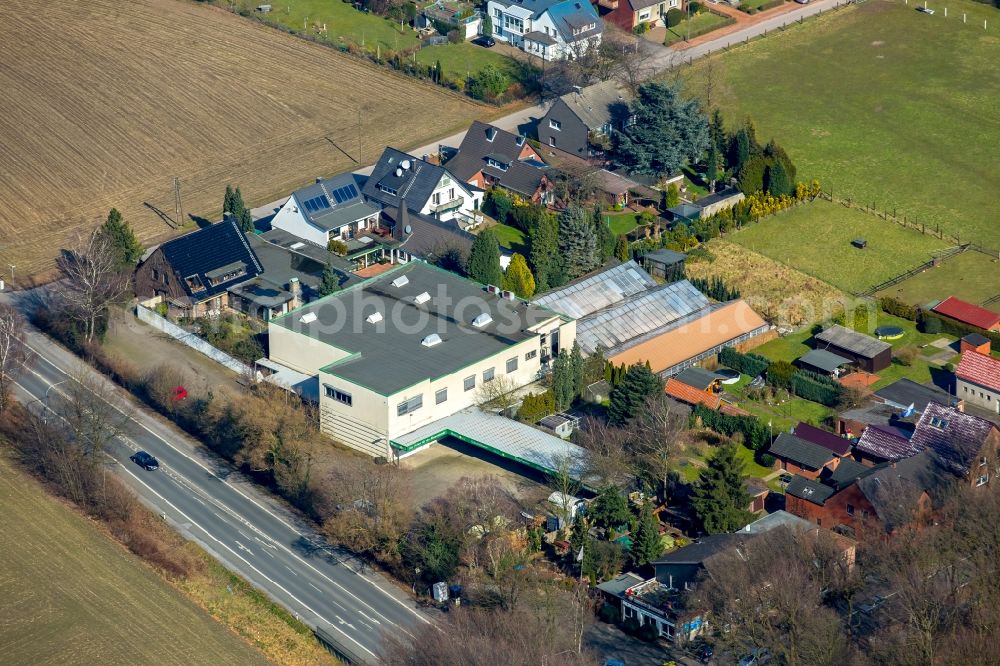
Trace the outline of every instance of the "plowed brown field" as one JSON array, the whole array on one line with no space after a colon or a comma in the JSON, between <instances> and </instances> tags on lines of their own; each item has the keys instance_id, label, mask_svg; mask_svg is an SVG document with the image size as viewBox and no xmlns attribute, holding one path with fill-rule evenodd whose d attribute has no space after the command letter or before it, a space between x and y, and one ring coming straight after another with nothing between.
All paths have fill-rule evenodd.
<instances>
[{"instance_id":1,"label":"plowed brown field","mask_svg":"<svg viewBox=\"0 0 1000 666\"><path fill-rule=\"evenodd\" d=\"M173 178L179 178L185 215L218 216L226 183L240 184L250 205L262 205L319 176L357 167L360 138L361 164L373 162L386 144L409 149L457 131L474 118L496 114L487 107L216 9L172 0L6 0L0 8L0 271L9 278L8 264L16 264L18 276L50 270L56 253L76 233L99 223L112 206L120 208L146 244L177 233L143 203L174 214Z\"/></svg>"}]
</instances>

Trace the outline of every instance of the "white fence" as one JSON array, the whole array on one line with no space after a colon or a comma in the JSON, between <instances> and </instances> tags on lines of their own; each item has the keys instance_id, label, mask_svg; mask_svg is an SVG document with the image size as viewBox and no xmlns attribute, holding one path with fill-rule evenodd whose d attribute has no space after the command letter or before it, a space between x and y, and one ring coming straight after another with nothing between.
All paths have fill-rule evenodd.
<instances>
[{"instance_id":1,"label":"white fence","mask_svg":"<svg viewBox=\"0 0 1000 666\"><path fill-rule=\"evenodd\" d=\"M216 348L203 339L187 331L142 305L136 305L136 313L139 320L169 335L184 344L192 348L242 376L250 376L251 370L247 365Z\"/></svg>"}]
</instances>

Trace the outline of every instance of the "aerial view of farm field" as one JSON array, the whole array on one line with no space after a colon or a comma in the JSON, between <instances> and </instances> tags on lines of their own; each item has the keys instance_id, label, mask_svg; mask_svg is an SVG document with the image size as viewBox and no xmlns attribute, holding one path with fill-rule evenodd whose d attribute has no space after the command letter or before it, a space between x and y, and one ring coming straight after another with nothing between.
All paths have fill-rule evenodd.
<instances>
[{"instance_id":1,"label":"aerial view of farm field","mask_svg":"<svg viewBox=\"0 0 1000 666\"><path fill-rule=\"evenodd\" d=\"M475 102L214 8L193 3L153 0L97 0L83 4L34 0L6 2L0 28L0 84L5 92L0 102L0 131L6 143L0 162L0 260L8 279L11 264L17 277L49 270L56 254L79 230L88 230L104 219L111 207L118 207L145 243L176 233L152 208L175 217L174 178L179 179L182 213L219 219L225 183L239 184L251 205L265 204L318 176L327 176L374 161L385 145L412 149L491 113L490 109Z\"/></svg>"}]
</instances>

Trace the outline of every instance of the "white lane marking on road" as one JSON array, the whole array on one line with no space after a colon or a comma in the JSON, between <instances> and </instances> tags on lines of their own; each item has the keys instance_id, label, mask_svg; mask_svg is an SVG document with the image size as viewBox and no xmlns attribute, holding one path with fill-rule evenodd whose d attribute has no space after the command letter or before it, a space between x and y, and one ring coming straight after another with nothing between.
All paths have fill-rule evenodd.
<instances>
[{"instance_id":1,"label":"white lane marking on road","mask_svg":"<svg viewBox=\"0 0 1000 666\"><path fill-rule=\"evenodd\" d=\"M377 655L356 640L310 607L281 585L264 574L253 565L195 521L132 472L123 466L120 468L192 525L197 527L206 534L208 538L217 543L242 561L257 574L283 592L290 598L328 625L337 630L353 643L377 659ZM14 384L26 393L36 399L40 398L15 380ZM45 408L63 420L64 418L46 405ZM353 625L347 624L350 628L356 630Z\"/></svg>"},{"instance_id":2,"label":"white lane marking on road","mask_svg":"<svg viewBox=\"0 0 1000 666\"><path fill-rule=\"evenodd\" d=\"M234 542L239 549L246 552L252 556L253 552L248 548L238 541L234 541Z\"/></svg>"},{"instance_id":3,"label":"white lane marking on road","mask_svg":"<svg viewBox=\"0 0 1000 666\"><path fill-rule=\"evenodd\" d=\"M316 591L322 593L323 591L318 587L310 582L309 581L309 586L313 587Z\"/></svg>"},{"instance_id":4,"label":"white lane marking on road","mask_svg":"<svg viewBox=\"0 0 1000 666\"><path fill-rule=\"evenodd\" d=\"M297 576L299 575L296 572L286 565L283 565L292 575Z\"/></svg>"},{"instance_id":5,"label":"white lane marking on road","mask_svg":"<svg viewBox=\"0 0 1000 666\"><path fill-rule=\"evenodd\" d=\"M350 628L352 629L356 629L353 624L350 623L345 620L340 616L336 616L336 617L340 625L345 625Z\"/></svg>"},{"instance_id":6,"label":"white lane marking on road","mask_svg":"<svg viewBox=\"0 0 1000 666\"><path fill-rule=\"evenodd\" d=\"M246 494L227 480L220 477L198 460L172 444L168 440L140 421L112 403L108 403L114 408L163 443L204 470L276 520L297 534L301 535L300 530ZM322 572L284 545L278 542L280 548L364 606L368 607L376 614L411 637L416 638L413 634L391 621L373 607ZM347 571L351 572L371 585L385 596L408 611L422 622L429 625L434 623L385 589L377 582L347 567ZM24 345L35 352L36 356L67 377L72 378L71 375L30 345ZM45 378L29 367L30 372L47 382ZM249 525L249 521L240 517L243 522ZM91 388L85 387L91 392L96 394ZM57 392L65 394L57 388ZM235 516L235 511L230 510Z\"/></svg>"},{"instance_id":7,"label":"white lane marking on road","mask_svg":"<svg viewBox=\"0 0 1000 666\"><path fill-rule=\"evenodd\" d=\"M364 613L364 612L359 611L360 615L367 620L376 624L381 625L381 623L379 620L372 618Z\"/></svg>"}]
</instances>

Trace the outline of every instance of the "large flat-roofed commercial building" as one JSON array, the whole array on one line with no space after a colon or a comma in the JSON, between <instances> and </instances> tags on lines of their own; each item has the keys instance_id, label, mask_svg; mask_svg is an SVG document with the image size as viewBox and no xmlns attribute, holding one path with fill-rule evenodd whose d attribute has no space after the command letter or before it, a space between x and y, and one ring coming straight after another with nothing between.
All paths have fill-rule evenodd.
<instances>
[{"instance_id":1,"label":"large flat-roofed commercial building","mask_svg":"<svg viewBox=\"0 0 1000 666\"><path fill-rule=\"evenodd\" d=\"M572 346L576 332L575 321L543 307L497 293L487 287L422 262L410 262L272 320L269 326L270 360L302 373L319 376L321 429L343 443L373 455L387 455L390 441L476 404L482 397L481 386L504 376L509 386L523 386L539 378L549 360L562 348Z\"/></svg>"}]
</instances>

